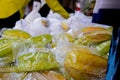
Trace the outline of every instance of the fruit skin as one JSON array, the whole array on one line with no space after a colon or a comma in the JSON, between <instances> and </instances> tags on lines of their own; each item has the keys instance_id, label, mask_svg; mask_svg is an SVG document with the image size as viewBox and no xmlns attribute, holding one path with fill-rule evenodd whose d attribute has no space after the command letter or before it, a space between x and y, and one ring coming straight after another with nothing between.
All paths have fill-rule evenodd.
<instances>
[{"instance_id":1,"label":"fruit skin","mask_svg":"<svg viewBox=\"0 0 120 80\"><path fill-rule=\"evenodd\" d=\"M18 63L17 67L18 65L18 69L21 73L21 71L25 72L26 71L39 71L44 70L57 69L58 68L58 64L56 60L54 55L50 53L41 52L37 52L35 53L30 53L22 55L18 57Z\"/></svg>"},{"instance_id":2,"label":"fruit skin","mask_svg":"<svg viewBox=\"0 0 120 80\"><path fill-rule=\"evenodd\" d=\"M24 31L16 29L8 29L2 32L2 38L18 38L27 39L31 37L31 35Z\"/></svg>"},{"instance_id":3,"label":"fruit skin","mask_svg":"<svg viewBox=\"0 0 120 80\"><path fill-rule=\"evenodd\" d=\"M65 61L64 63L66 71L68 71L68 74L76 80L89 80L100 79L101 77L105 77L106 70L107 64L107 59L94 54L93 53L92 51L87 48L81 47L79 49L75 49L67 53L66 58L65 56Z\"/></svg>"}]
</instances>

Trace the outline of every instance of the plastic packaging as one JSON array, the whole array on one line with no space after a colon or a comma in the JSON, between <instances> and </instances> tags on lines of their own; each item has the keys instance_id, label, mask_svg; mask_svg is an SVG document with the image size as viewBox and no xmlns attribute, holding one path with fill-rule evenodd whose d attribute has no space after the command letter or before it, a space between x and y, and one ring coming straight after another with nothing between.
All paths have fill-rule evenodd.
<instances>
[{"instance_id":1,"label":"plastic packaging","mask_svg":"<svg viewBox=\"0 0 120 80\"><path fill-rule=\"evenodd\" d=\"M32 36L36 36L44 34L48 34L49 33L49 29L45 26L42 24L42 18L38 18L36 19L30 24L29 29L30 29L29 32ZM47 22L46 23L47 25Z\"/></svg>"}]
</instances>

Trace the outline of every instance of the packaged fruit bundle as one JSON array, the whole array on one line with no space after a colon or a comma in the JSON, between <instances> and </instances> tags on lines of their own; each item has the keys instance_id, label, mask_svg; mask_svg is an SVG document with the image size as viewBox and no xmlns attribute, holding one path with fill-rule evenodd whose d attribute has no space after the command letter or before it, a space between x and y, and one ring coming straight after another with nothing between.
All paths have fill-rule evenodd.
<instances>
[{"instance_id":1,"label":"packaged fruit bundle","mask_svg":"<svg viewBox=\"0 0 120 80\"><path fill-rule=\"evenodd\" d=\"M47 45L52 42L52 36L48 34L40 35L42 36L31 37L28 33L21 30L18 30L8 29L3 31L2 36L0 40L1 48L0 46L0 51L1 51L0 55L1 61L0 59L0 64L4 64L2 67L1 66L0 72L17 72L34 71L47 70L52 69L56 69L58 68L58 64L53 53L49 50ZM8 62L10 66L5 66L4 65L7 65ZM12 67L11 65L10 63L12 63Z\"/></svg>"},{"instance_id":2,"label":"packaged fruit bundle","mask_svg":"<svg viewBox=\"0 0 120 80\"><path fill-rule=\"evenodd\" d=\"M107 65L107 58L101 56L97 54L97 52L92 49L92 48L81 45L80 45L76 47L74 46L73 48L67 52L65 57L64 64L65 69L69 75L75 79L76 80L100 80L104 78L105 78L106 71Z\"/></svg>"},{"instance_id":3,"label":"packaged fruit bundle","mask_svg":"<svg viewBox=\"0 0 120 80\"><path fill-rule=\"evenodd\" d=\"M81 30L82 33L78 35L80 36L74 41L74 44L79 45L83 45L89 47L95 48L95 50L98 54L99 55L103 56L104 57L108 57L108 56L110 45L112 33L112 29L110 26L109 28L97 27L92 26L90 27L86 27L82 29Z\"/></svg>"},{"instance_id":4,"label":"packaged fruit bundle","mask_svg":"<svg viewBox=\"0 0 120 80\"><path fill-rule=\"evenodd\" d=\"M91 32L90 37L87 37L92 41L90 41L86 44L82 44L86 39L85 40L81 40L81 43L77 44L76 45L75 41L79 40L72 37L72 42L70 41L71 37L67 36L64 34L60 36L57 42L56 49L56 53L55 53L57 60L61 65L63 67L64 67L63 73L65 73L71 77L74 79L72 80L104 80L106 75L107 63L107 58L109 51L111 35L111 30L109 33L109 30L104 28L99 28L95 27L95 29L100 29L102 30L98 30L92 31L94 30L94 26ZM99 35L91 35L93 33L97 34ZM83 35L82 37L84 37ZM80 36L79 38L81 38Z\"/></svg>"}]
</instances>

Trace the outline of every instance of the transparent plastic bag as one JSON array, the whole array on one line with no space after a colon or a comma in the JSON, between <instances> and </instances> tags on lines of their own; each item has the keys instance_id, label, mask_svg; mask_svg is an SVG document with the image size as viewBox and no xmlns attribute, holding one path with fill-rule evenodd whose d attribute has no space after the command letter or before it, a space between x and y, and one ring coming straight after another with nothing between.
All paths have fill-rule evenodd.
<instances>
[{"instance_id":1,"label":"transparent plastic bag","mask_svg":"<svg viewBox=\"0 0 120 80\"><path fill-rule=\"evenodd\" d=\"M60 70L65 76L69 76L71 79L71 77L76 80L82 80L80 79L89 80L100 80L105 79L105 75L107 66L107 58L100 56L97 52L95 48L95 47L86 46L82 45L77 45L73 43L70 43L67 37L63 34L62 34L56 37L56 48L53 50L57 60L59 62L60 66Z\"/></svg>"},{"instance_id":2,"label":"transparent plastic bag","mask_svg":"<svg viewBox=\"0 0 120 80\"><path fill-rule=\"evenodd\" d=\"M0 79L3 80L66 80L66 79L62 74L57 71L50 70L52 71L47 71L43 72L45 71L39 72L27 72L23 73L25 72L19 73L0 73Z\"/></svg>"},{"instance_id":3,"label":"transparent plastic bag","mask_svg":"<svg viewBox=\"0 0 120 80\"><path fill-rule=\"evenodd\" d=\"M49 49L45 48L37 48L36 45L31 42L27 41L23 41L22 43L22 41L19 43L14 44L14 53L16 60L15 66L17 67L19 72L24 71L22 72L29 71L36 71L47 70L54 69L58 69L58 64L55 58L55 57Z\"/></svg>"},{"instance_id":4,"label":"transparent plastic bag","mask_svg":"<svg viewBox=\"0 0 120 80\"><path fill-rule=\"evenodd\" d=\"M58 35L64 32L64 31L61 26L62 26L61 21L53 18L48 19L49 21L49 28L48 26L50 33L50 34L54 35L52 36Z\"/></svg>"}]
</instances>

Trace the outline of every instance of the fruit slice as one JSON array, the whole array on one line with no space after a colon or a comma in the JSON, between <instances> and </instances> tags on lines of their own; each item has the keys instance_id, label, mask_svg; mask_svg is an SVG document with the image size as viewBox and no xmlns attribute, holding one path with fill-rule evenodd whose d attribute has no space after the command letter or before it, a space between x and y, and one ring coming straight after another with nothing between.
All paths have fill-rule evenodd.
<instances>
[{"instance_id":1,"label":"fruit slice","mask_svg":"<svg viewBox=\"0 0 120 80\"><path fill-rule=\"evenodd\" d=\"M94 54L93 55L93 50L92 52L89 48L85 47L79 47L81 48L75 49L67 53L65 60L65 68L68 72L68 74L74 78L76 79L74 80L91 80L98 79L102 77L105 77L106 70L107 64L107 59Z\"/></svg>"},{"instance_id":2,"label":"fruit slice","mask_svg":"<svg viewBox=\"0 0 120 80\"><path fill-rule=\"evenodd\" d=\"M15 29L8 29L4 31L3 30L2 37L7 38L18 38L27 39L31 37L31 35L24 31Z\"/></svg>"}]
</instances>

